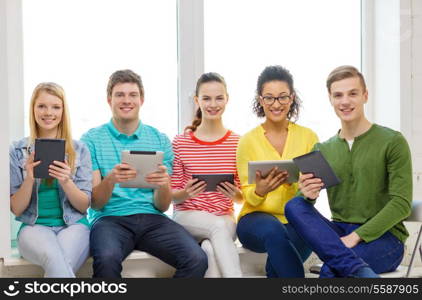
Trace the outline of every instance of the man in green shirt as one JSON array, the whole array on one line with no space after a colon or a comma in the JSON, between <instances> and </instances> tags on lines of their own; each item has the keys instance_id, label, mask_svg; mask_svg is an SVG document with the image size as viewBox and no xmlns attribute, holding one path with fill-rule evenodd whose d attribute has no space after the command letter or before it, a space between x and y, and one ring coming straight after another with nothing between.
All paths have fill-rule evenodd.
<instances>
[{"instance_id":1,"label":"man in green shirt","mask_svg":"<svg viewBox=\"0 0 422 300\"><path fill-rule=\"evenodd\" d=\"M364 113L364 105L368 99L368 94L363 76L356 68L349 66L341 66L332 71L327 80L327 87L331 104L341 121L341 128L337 134L325 142L315 145L314 150L320 150L342 182L338 185L327 189L332 221L325 219L313 206L323 186L322 180L311 174L302 174L299 180L300 196L289 201L285 209L285 214L289 222L308 244L324 263L319 277L378 277L377 273L394 271L400 263L403 257L405 240L409 235L402 221L411 213L412 185L411 156L408 144L401 133L369 122Z\"/></svg>"}]
</instances>

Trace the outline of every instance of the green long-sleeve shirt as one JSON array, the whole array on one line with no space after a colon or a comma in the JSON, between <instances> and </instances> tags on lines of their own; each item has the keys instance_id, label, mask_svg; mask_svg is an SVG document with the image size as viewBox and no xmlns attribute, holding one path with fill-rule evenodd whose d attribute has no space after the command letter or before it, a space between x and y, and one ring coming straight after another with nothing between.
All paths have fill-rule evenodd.
<instances>
[{"instance_id":1,"label":"green long-sleeve shirt","mask_svg":"<svg viewBox=\"0 0 422 300\"><path fill-rule=\"evenodd\" d=\"M409 234L402 221L410 215L412 198L412 171L410 150L407 142L401 133L388 128L374 124L367 132L355 138L351 150L346 140L337 135L323 143L316 144L313 150L320 150L342 182L338 185L327 189L328 198L333 220L341 222L363 224L355 231L366 243L375 240L388 231L404 243Z\"/></svg>"}]
</instances>

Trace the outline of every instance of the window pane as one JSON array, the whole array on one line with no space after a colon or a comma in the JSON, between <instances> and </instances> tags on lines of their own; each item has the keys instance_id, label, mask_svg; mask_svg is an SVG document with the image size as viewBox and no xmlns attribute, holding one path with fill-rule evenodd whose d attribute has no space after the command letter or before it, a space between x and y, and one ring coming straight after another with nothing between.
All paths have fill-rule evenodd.
<instances>
[{"instance_id":1,"label":"window pane","mask_svg":"<svg viewBox=\"0 0 422 300\"><path fill-rule=\"evenodd\" d=\"M322 0L318 1L308 0L273 0L243 1L241 7L237 1L205 0L205 71L215 71L224 76L227 82L231 101L225 114L225 124L239 133L244 133L258 124L258 120L252 117L251 107L258 76L265 66L279 64L289 69L294 77L296 86L303 101L303 108L298 123L313 128L322 140L332 136L339 124L329 104L325 87L325 81L328 74L334 67L345 64L349 64L360 67L361 58L360 9L360 0ZM242 122L238 121L242 115Z\"/></svg>"},{"instance_id":2,"label":"window pane","mask_svg":"<svg viewBox=\"0 0 422 300\"><path fill-rule=\"evenodd\" d=\"M23 0L25 98L27 111L32 91L37 83L44 81L55 81L64 87L69 101L74 137L79 138L85 131L108 121L112 115L106 101L106 89L108 78L114 70L130 68L142 76L145 89L145 103L141 110L141 119L146 123L156 127L168 134L171 139L177 132L177 46L176 1L162 0L120 0L111 1L91 0L87 1L77 0Z\"/></svg>"},{"instance_id":3,"label":"window pane","mask_svg":"<svg viewBox=\"0 0 422 300\"><path fill-rule=\"evenodd\" d=\"M240 6L238 1L205 0L205 71L215 71L224 76L227 82L230 100L224 116L225 126L241 134L245 133L264 121L256 118L251 109L258 76L265 66L279 64L289 69L295 79L295 86L303 102L303 106L297 123L314 129L321 140L325 140L335 134L340 124L329 103L325 86L325 80L331 70L340 65L349 64L361 68L361 22L360 0L294 0L274 0L242 1ZM324 212L328 214L327 205Z\"/></svg>"}]
</instances>

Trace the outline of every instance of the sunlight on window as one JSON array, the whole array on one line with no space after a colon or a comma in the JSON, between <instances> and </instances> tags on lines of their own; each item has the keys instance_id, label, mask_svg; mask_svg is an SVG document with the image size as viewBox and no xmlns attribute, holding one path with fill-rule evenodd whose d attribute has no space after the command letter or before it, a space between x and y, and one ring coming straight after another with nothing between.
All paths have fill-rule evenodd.
<instances>
[{"instance_id":1,"label":"sunlight on window","mask_svg":"<svg viewBox=\"0 0 422 300\"><path fill-rule=\"evenodd\" d=\"M85 1L79 0L39 0L35 1L23 0L24 62L25 90L25 109L28 110L29 101L35 85L43 81L55 81L64 87L69 102L74 136L78 138L87 130L109 121L111 113L106 100L106 88L109 76L116 70L129 68L141 75L145 89L145 102L141 110L141 118L143 122L151 125L166 133L171 139L177 132L177 46L176 1L162 0L149 1L131 0L108 1L94 0Z\"/></svg>"}]
</instances>

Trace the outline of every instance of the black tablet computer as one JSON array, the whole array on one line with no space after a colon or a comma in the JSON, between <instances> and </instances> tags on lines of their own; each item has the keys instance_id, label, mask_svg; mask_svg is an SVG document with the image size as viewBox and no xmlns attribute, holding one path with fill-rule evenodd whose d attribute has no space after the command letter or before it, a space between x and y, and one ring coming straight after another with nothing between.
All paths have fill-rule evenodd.
<instances>
[{"instance_id":1,"label":"black tablet computer","mask_svg":"<svg viewBox=\"0 0 422 300\"><path fill-rule=\"evenodd\" d=\"M61 139L35 139L35 154L34 161L42 161L39 165L34 168L34 177L37 178L48 179L52 178L49 174L49 165L51 165L53 161L58 161L65 162L65 140Z\"/></svg>"},{"instance_id":2,"label":"black tablet computer","mask_svg":"<svg viewBox=\"0 0 422 300\"><path fill-rule=\"evenodd\" d=\"M193 173L192 178L198 178L198 181L205 181L206 183L206 187L205 191L217 191L217 187L220 183L225 182L229 182L234 185L234 175L232 174L194 174Z\"/></svg>"},{"instance_id":3,"label":"black tablet computer","mask_svg":"<svg viewBox=\"0 0 422 300\"><path fill-rule=\"evenodd\" d=\"M313 173L315 177L320 178L324 184L323 188L328 188L336 185L341 183L341 180L337 177L335 173L320 151L314 151L307 154L294 158L293 160L300 170L302 174L309 173Z\"/></svg>"}]
</instances>

